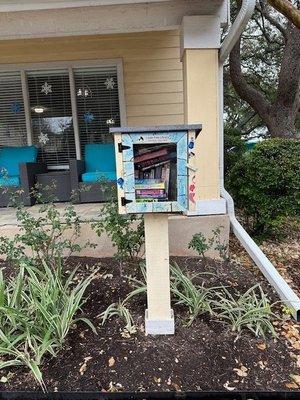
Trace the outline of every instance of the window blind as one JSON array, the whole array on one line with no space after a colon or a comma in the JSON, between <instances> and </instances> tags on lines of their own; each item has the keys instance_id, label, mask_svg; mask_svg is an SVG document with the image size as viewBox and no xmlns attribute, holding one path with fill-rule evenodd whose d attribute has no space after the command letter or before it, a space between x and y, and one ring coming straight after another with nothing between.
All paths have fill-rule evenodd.
<instances>
[{"instance_id":1,"label":"window blind","mask_svg":"<svg viewBox=\"0 0 300 400\"><path fill-rule=\"evenodd\" d=\"M113 141L112 135L109 134L109 128L112 126L120 126L120 113L118 89L117 67L98 67L96 68L74 68L74 75L75 85L76 91L77 109L79 130L82 156L84 153L84 148L86 144L93 143L105 143Z\"/></svg>"},{"instance_id":2,"label":"window blind","mask_svg":"<svg viewBox=\"0 0 300 400\"><path fill-rule=\"evenodd\" d=\"M22 93L21 76L19 72L1 72L0 75L0 146L23 146L27 144L27 137L25 116Z\"/></svg>"},{"instance_id":3,"label":"window blind","mask_svg":"<svg viewBox=\"0 0 300 400\"><path fill-rule=\"evenodd\" d=\"M33 141L39 148L39 160L46 163L48 167L67 167L71 158L76 158L76 153L72 114L70 90L69 75L67 70L56 70L44 71L33 71L27 72L29 98L31 114Z\"/></svg>"}]
</instances>

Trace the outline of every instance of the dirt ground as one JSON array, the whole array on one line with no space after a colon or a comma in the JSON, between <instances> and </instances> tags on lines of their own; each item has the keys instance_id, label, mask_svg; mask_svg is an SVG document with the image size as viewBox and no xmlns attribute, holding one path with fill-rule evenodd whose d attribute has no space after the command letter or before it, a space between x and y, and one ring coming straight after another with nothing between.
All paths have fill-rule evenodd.
<instances>
[{"instance_id":1,"label":"dirt ground","mask_svg":"<svg viewBox=\"0 0 300 400\"><path fill-rule=\"evenodd\" d=\"M207 315L200 316L190 327L184 326L186 312L178 306L174 308L176 319L176 335L169 337L147 337L144 333L144 312L146 305L144 296L134 298L129 306L138 329L136 334L123 338L124 323L117 319L109 320L105 326L101 325L100 313L110 304L124 298L133 289L128 280L120 277L118 265L114 259L71 258L70 266L81 264L77 274L83 276L98 268L97 277L88 288L88 299L83 308L84 315L91 319L98 331L98 336L81 323L72 329L64 348L55 359L47 359L42 367L43 377L49 391L187 391L236 390L267 391L298 390L297 378L300 384L299 368L300 364L300 327L290 319L274 322L278 335L277 339L268 338L265 343L246 331L238 341L228 325L218 322ZM222 263L209 260L205 265L200 259L184 258L176 258L176 262L190 272L212 272L212 275L200 275L207 286L226 285L241 293L257 283L261 283L264 290L273 301L279 300L275 294L235 240L231 240L232 261ZM0 390L7 391L23 390L30 391L40 390L39 386L26 369L12 369L7 383L0 385ZM299 289L299 258L295 257L284 264L284 275L291 280L291 285ZM135 264L124 267L124 273L139 276L139 266ZM8 370L1 371L0 376L8 376Z\"/></svg>"}]
</instances>

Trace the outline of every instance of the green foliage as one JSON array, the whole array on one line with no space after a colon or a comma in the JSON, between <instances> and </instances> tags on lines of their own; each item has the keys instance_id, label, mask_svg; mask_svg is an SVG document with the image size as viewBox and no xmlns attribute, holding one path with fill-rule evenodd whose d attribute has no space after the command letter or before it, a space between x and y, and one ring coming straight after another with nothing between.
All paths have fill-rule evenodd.
<instances>
[{"instance_id":1,"label":"green foliage","mask_svg":"<svg viewBox=\"0 0 300 400\"><path fill-rule=\"evenodd\" d=\"M118 202L115 194L110 195L111 201L104 204L101 210L101 219L92 225L96 233L100 236L105 233L111 238L113 245L117 250L114 257L121 261L132 260L137 257L144 242L144 223L142 217L132 214L128 216L120 215L118 209Z\"/></svg>"},{"instance_id":2,"label":"green foliage","mask_svg":"<svg viewBox=\"0 0 300 400\"><path fill-rule=\"evenodd\" d=\"M94 276L91 275L75 284L73 280L76 270L64 276L62 272L61 264L57 264L55 270L44 262L38 268L21 262L17 276L5 279L0 270L0 353L1 357L0 369L10 367L27 366L44 391L46 389L40 368L45 355L56 356L62 348L69 331L73 324L80 320L86 323L95 333L95 328L87 318L76 317L84 301L84 294Z\"/></svg>"},{"instance_id":3,"label":"green foliage","mask_svg":"<svg viewBox=\"0 0 300 400\"><path fill-rule=\"evenodd\" d=\"M285 217L289 216L292 217L300 214L300 198L299 194L300 184L300 141L285 139L269 139L259 144L250 152L245 153L239 162L234 167L229 176L228 185L237 205L247 217L250 217L251 225L254 233L259 237L265 237L275 233L279 235L284 223Z\"/></svg>"},{"instance_id":4,"label":"green foliage","mask_svg":"<svg viewBox=\"0 0 300 400\"><path fill-rule=\"evenodd\" d=\"M272 336L276 336L271 320L277 317L272 311L272 307L268 298L261 288L258 284L250 288L243 295L231 294L224 286L210 287L206 287L195 283L195 278L209 273L200 273L193 276L189 275L186 271L182 269L176 264L170 266L170 276L172 301L176 305L180 305L186 308L188 312L188 319L187 326L191 325L197 317L207 312L212 317L231 325L232 330L240 336L245 329L249 330L257 337L265 337L269 332ZM134 290L128 294L126 298L122 303L123 306L133 297L147 294L145 263L140 263L143 279L139 280L131 277L127 277L134 286Z\"/></svg>"},{"instance_id":5,"label":"green foliage","mask_svg":"<svg viewBox=\"0 0 300 400\"><path fill-rule=\"evenodd\" d=\"M272 317L275 317L272 311L270 303L261 286L258 284L252 287L239 297L235 298L224 286L221 291L215 293L217 300L213 300L211 303L213 314L217 316L218 319L229 323L232 327L232 331L237 332L239 336L243 329L248 329L257 337L264 337L270 333L273 337L277 336L271 321Z\"/></svg>"},{"instance_id":6,"label":"green foliage","mask_svg":"<svg viewBox=\"0 0 300 400\"><path fill-rule=\"evenodd\" d=\"M12 240L6 237L0 237L0 254L5 255L8 261L18 263L23 262L31 265L38 266L44 263L54 268L57 264L62 262L63 256L66 259L75 252L79 252L86 247L95 247L92 243L88 242L82 246L75 241L80 237L81 228L80 219L72 203L68 204L61 212L54 203L40 204L36 214L32 213L21 204L16 205L16 215L20 231Z\"/></svg>"},{"instance_id":7,"label":"green foliage","mask_svg":"<svg viewBox=\"0 0 300 400\"><path fill-rule=\"evenodd\" d=\"M201 232L194 235L188 245L188 248L193 250L197 252L199 256L201 256L204 261L205 259L205 254L208 250L213 249L218 251L220 256L222 260L226 261L228 258L228 246L221 242L221 226L212 231L212 235L208 240Z\"/></svg>"},{"instance_id":8,"label":"green foliage","mask_svg":"<svg viewBox=\"0 0 300 400\"><path fill-rule=\"evenodd\" d=\"M203 259L205 258L205 254L210 248L210 246L204 235L201 233L199 233L194 235L188 245L188 249L192 249L198 253Z\"/></svg>"},{"instance_id":9,"label":"green foliage","mask_svg":"<svg viewBox=\"0 0 300 400\"><path fill-rule=\"evenodd\" d=\"M194 277L190 277L189 274L185 274L183 270L176 264L171 266L171 292L175 300L175 305L183 305L188 308L189 316L189 320L187 326L190 326L193 322L198 316L207 312L210 313L212 312L210 305L213 292L215 288L205 288L203 284L200 286L194 284L193 281Z\"/></svg>"},{"instance_id":10,"label":"green foliage","mask_svg":"<svg viewBox=\"0 0 300 400\"><path fill-rule=\"evenodd\" d=\"M136 328L134 324L132 316L129 310L125 305L126 300L122 302L120 301L117 303L112 303L112 304L108 306L106 310L100 314L100 316L102 320L102 325L103 325L109 320L114 317L117 317L123 320L126 324L124 329L130 334L132 334L136 333Z\"/></svg>"},{"instance_id":11,"label":"green foliage","mask_svg":"<svg viewBox=\"0 0 300 400\"><path fill-rule=\"evenodd\" d=\"M241 138L241 132L235 129L228 129L228 126L226 126L224 134L224 172L226 177L229 172L240 159L247 149L245 143Z\"/></svg>"}]
</instances>

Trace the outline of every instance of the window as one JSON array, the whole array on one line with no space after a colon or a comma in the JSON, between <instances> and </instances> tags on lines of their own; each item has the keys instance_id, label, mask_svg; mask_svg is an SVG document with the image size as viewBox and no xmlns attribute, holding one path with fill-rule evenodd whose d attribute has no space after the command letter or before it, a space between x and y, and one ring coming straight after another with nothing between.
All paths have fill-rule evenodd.
<instances>
[{"instance_id":1,"label":"window","mask_svg":"<svg viewBox=\"0 0 300 400\"><path fill-rule=\"evenodd\" d=\"M79 62L40 63L30 68L22 69L15 68L13 72L0 72L0 146L21 146L32 143L38 147L39 151L38 156L39 160L47 164L48 168L55 169L67 169L69 164L69 159L79 158L84 155L85 145L91 143L105 143L114 141L109 132L110 126L121 126L121 117L119 93L122 93L119 86L121 69L121 61L90 61L88 62Z\"/></svg>"},{"instance_id":2,"label":"window","mask_svg":"<svg viewBox=\"0 0 300 400\"><path fill-rule=\"evenodd\" d=\"M19 72L13 72L11 73L1 73L0 76L0 146L22 146L27 144L27 136L25 116L22 91L21 76Z\"/></svg>"},{"instance_id":3,"label":"window","mask_svg":"<svg viewBox=\"0 0 300 400\"><path fill-rule=\"evenodd\" d=\"M69 72L62 70L60 71L40 71L30 72L27 74L28 80L29 102L30 102L33 142L39 149L39 159L50 167L54 167L68 165L69 159L76 158L76 152L72 113L69 78Z\"/></svg>"},{"instance_id":4,"label":"window","mask_svg":"<svg viewBox=\"0 0 300 400\"><path fill-rule=\"evenodd\" d=\"M84 145L91 143L101 143L112 142L113 138L109 133L110 126L120 126L119 98L118 93L117 67L109 69L105 68L93 68L75 69L74 73L76 92L77 106L78 122L82 154L84 154Z\"/></svg>"}]
</instances>

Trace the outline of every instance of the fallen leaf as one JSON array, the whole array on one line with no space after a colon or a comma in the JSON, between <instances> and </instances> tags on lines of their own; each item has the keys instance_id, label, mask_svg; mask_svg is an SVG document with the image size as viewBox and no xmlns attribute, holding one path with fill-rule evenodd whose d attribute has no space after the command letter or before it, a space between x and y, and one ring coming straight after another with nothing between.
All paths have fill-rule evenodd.
<instances>
[{"instance_id":1,"label":"fallen leaf","mask_svg":"<svg viewBox=\"0 0 300 400\"><path fill-rule=\"evenodd\" d=\"M299 385L300 385L300 375L290 375L293 380Z\"/></svg>"},{"instance_id":2,"label":"fallen leaf","mask_svg":"<svg viewBox=\"0 0 300 400\"><path fill-rule=\"evenodd\" d=\"M228 380L223 386L223 387L229 391L232 391L236 389L235 387L229 386L230 384Z\"/></svg>"},{"instance_id":3,"label":"fallen leaf","mask_svg":"<svg viewBox=\"0 0 300 400\"><path fill-rule=\"evenodd\" d=\"M261 350L266 350L266 343L263 342L261 343L256 344L256 347Z\"/></svg>"},{"instance_id":4,"label":"fallen leaf","mask_svg":"<svg viewBox=\"0 0 300 400\"><path fill-rule=\"evenodd\" d=\"M242 365L240 368L234 368L233 371L235 371L238 376L242 377L246 377L248 375L247 370L248 372L248 368L246 368L246 367Z\"/></svg>"},{"instance_id":5,"label":"fallen leaf","mask_svg":"<svg viewBox=\"0 0 300 400\"><path fill-rule=\"evenodd\" d=\"M109 367L113 367L115 365L115 361L114 357L110 357L108 361Z\"/></svg>"},{"instance_id":6,"label":"fallen leaf","mask_svg":"<svg viewBox=\"0 0 300 400\"><path fill-rule=\"evenodd\" d=\"M81 366L79 370L80 375L83 375L86 371L87 369L87 365L88 361L89 361L93 358L91 357L86 357L85 359L84 357L84 362Z\"/></svg>"},{"instance_id":7,"label":"fallen leaf","mask_svg":"<svg viewBox=\"0 0 300 400\"><path fill-rule=\"evenodd\" d=\"M291 382L289 383L285 383L285 387L289 388L290 389L297 389L298 387L298 386L295 382Z\"/></svg>"},{"instance_id":8,"label":"fallen leaf","mask_svg":"<svg viewBox=\"0 0 300 400\"><path fill-rule=\"evenodd\" d=\"M180 392L181 391L181 387L176 383L173 382L172 385L177 392Z\"/></svg>"}]
</instances>

